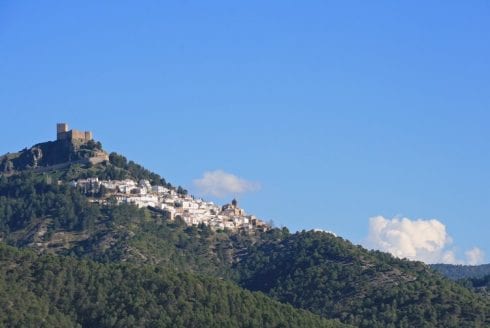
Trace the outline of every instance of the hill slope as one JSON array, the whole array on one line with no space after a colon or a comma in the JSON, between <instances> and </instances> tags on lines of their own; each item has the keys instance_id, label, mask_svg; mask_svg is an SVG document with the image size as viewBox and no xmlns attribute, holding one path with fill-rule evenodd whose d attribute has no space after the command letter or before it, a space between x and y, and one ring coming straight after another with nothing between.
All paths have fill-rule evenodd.
<instances>
[{"instance_id":1,"label":"hill slope","mask_svg":"<svg viewBox=\"0 0 490 328\"><path fill-rule=\"evenodd\" d=\"M490 274L490 264L477 265L473 266L467 265L462 265L440 264L432 264L431 267L445 276L451 279L455 280L469 278L481 278L485 276Z\"/></svg>"},{"instance_id":2,"label":"hill slope","mask_svg":"<svg viewBox=\"0 0 490 328\"><path fill-rule=\"evenodd\" d=\"M30 148L26 148L18 152L6 154L0 157L0 173L11 174L26 170L35 170L40 172L55 168L59 168L66 167L73 163L97 163L108 160L108 154L102 150L101 142L96 142L92 140L82 143L65 140L57 140L36 144Z\"/></svg>"},{"instance_id":3,"label":"hill slope","mask_svg":"<svg viewBox=\"0 0 490 328\"><path fill-rule=\"evenodd\" d=\"M184 188L174 188L158 175L112 152L107 161L96 164L77 162L64 167L38 172L29 169L0 177L0 239L12 246L32 248L38 252L56 254L62 258L49 257L50 261L76 267L89 265L103 282L100 290L112 285L106 275L117 275L128 270L128 277L138 280L137 275L141 275L151 281L171 279L182 290L196 279L202 284L215 284L220 291L218 297L227 298L226 290L230 289L243 296L243 291L231 282L255 291L261 291L279 300L328 318L337 318L343 322L363 327L477 327L489 326L489 300L441 276L422 263L398 260L385 253L368 251L330 234L317 232L303 232L292 234L286 229L238 231L214 230L205 225L189 226L179 219L169 220L158 211L113 203L98 203L97 194L89 197L69 185L69 181L89 177L98 177L102 179L146 179L185 194ZM19 294L6 293L5 305L20 301L15 295L30 297L39 305L33 313L48 313L44 320L51 323L84 323L86 317L95 317L100 326L115 322L97 312L77 312L80 307L69 298L62 307L55 306L59 296L39 293L40 280L28 286L19 286ZM5 264L13 269L2 277L17 277L8 282L35 281L37 272L19 265ZM202 309L206 317L219 317L221 312L229 316L226 308L209 312L201 299L197 299L196 311ZM104 308L107 312L116 311L118 320L130 317L120 309ZM68 255L96 260L99 264L63 258ZM130 294L134 292L127 281L121 278L118 282ZM280 310L266 310L271 317L285 318ZM158 299L158 295L150 288L150 293L141 296L145 299ZM59 280L75 273L61 270ZM156 302L159 311L167 312L166 306ZM75 288L90 289L90 283ZM125 295L114 294L117 300ZM167 319L178 312L169 312ZM256 321L251 326L261 325Z\"/></svg>"},{"instance_id":4,"label":"hill slope","mask_svg":"<svg viewBox=\"0 0 490 328\"><path fill-rule=\"evenodd\" d=\"M0 244L0 304L2 308L0 315L0 324L11 327L46 326L69 327L81 326L86 327L130 327L137 326L160 327L341 327L341 324L326 320L305 311L295 309L291 306L278 303L259 293L253 293L239 288L228 282L149 266L144 267L127 264L99 264L89 261L81 261L70 258L47 256L37 256L29 252L19 251Z\"/></svg>"},{"instance_id":5,"label":"hill slope","mask_svg":"<svg viewBox=\"0 0 490 328\"><path fill-rule=\"evenodd\" d=\"M330 234L310 231L294 234L280 240L269 241L254 247L235 267L241 274L240 284L248 289L262 291L277 299L328 317L338 318L342 321L362 327L418 327L427 326L450 327L481 327L490 325L490 303L485 299L435 273L422 263L399 260L380 252L369 252Z\"/></svg>"}]
</instances>

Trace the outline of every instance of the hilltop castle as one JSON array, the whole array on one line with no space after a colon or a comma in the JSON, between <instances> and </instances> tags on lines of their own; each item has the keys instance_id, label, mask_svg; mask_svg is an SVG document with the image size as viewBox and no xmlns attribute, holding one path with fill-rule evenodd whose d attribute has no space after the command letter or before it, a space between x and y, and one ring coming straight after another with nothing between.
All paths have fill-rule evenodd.
<instances>
[{"instance_id":1,"label":"hilltop castle","mask_svg":"<svg viewBox=\"0 0 490 328\"><path fill-rule=\"evenodd\" d=\"M57 140L61 140L76 141L84 143L93 140L93 135L91 131L84 131L84 132L73 129L72 130L68 130L68 124L64 123L58 123L57 126Z\"/></svg>"}]
</instances>

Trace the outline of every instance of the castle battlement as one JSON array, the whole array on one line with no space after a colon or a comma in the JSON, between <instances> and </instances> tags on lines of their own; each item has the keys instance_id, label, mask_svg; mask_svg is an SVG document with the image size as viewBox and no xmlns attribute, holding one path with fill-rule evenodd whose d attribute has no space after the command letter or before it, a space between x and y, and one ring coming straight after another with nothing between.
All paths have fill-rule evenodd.
<instances>
[{"instance_id":1,"label":"castle battlement","mask_svg":"<svg viewBox=\"0 0 490 328\"><path fill-rule=\"evenodd\" d=\"M57 126L57 140L67 140L71 141L88 142L89 140L93 140L93 135L91 131L79 131L74 129L70 130L68 130L68 124L64 123L58 123Z\"/></svg>"}]
</instances>

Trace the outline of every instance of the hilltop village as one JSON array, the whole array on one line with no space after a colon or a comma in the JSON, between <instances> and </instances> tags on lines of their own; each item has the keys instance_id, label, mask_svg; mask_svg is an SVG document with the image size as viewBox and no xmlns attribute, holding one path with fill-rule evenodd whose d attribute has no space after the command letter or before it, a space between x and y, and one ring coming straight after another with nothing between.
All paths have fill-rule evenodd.
<instances>
[{"instance_id":1,"label":"hilltop village","mask_svg":"<svg viewBox=\"0 0 490 328\"><path fill-rule=\"evenodd\" d=\"M246 214L244 210L239 208L236 200L221 207L213 203L190 196L175 189L161 185L153 185L147 180L101 180L96 177L67 182L71 187L76 188L89 197L90 201L102 204L132 204L141 208L147 208L160 213L170 220L181 219L188 225L194 225L205 224L216 230L227 229L236 231L241 230L268 230L269 226L254 216ZM11 175L23 170L32 170L39 173L66 168L73 164L90 165L107 164L110 160L109 156L101 147L100 143L94 141L92 132L69 129L67 123L57 123L56 128L56 140L38 144L29 149L25 149L17 153L0 156L0 174Z\"/></svg>"},{"instance_id":2,"label":"hilltop village","mask_svg":"<svg viewBox=\"0 0 490 328\"><path fill-rule=\"evenodd\" d=\"M194 225L205 224L216 230L219 229L240 230L268 230L268 225L254 216L246 214L244 210L238 207L238 202L234 199L232 202L221 207L211 202L207 202L201 199L191 196L177 193L175 190L167 188L163 186L151 185L148 180L141 180L138 182L130 179L122 180L100 180L97 178L88 178L70 182L71 186L78 189L87 196L91 197L91 201L99 203L106 204L113 202L117 204L132 204L141 208L149 208L163 213L168 219L173 220L180 217L187 225Z\"/></svg>"}]
</instances>

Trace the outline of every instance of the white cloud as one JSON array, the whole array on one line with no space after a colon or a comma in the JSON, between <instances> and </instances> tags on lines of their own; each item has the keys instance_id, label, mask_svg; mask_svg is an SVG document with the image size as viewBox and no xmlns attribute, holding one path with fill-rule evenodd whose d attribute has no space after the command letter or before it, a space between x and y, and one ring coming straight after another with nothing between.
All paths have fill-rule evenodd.
<instances>
[{"instance_id":1,"label":"white cloud","mask_svg":"<svg viewBox=\"0 0 490 328\"><path fill-rule=\"evenodd\" d=\"M337 234L331 231L322 229L313 229L313 231L318 232L322 232L326 233L331 234L336 237L337 237Z\"/></svg>"},{"instance_id":2,"label":"white cloud","mask_svg":"<svg viewBox=\"0 0 490 328\"><path fill-rule=\"evenodd\" d=\"M483 251L477 247L475 247L471 249L465 252L465 253L467 260L467 264L471 265L475 265L482 264L484 261L484 257L485 255Z\"/></svg>"},{"instance_id":3,"label":"white cloud","mask_svg":"<svg viewBox=\"0 0 490 328\"><path fill-rule=\"evenodd\" d=\"M204 173L202 178L194 180L194 184L199 190L201 194L215 196L221 198L230 195L235 196L242 193L259 190L261 186L256 182L251 182L221 170L216 170L214 171L208 171Z\"/></svg>"},{"instance_id":4,"label":"white cloud","mask_svg":"<svg viewBox=\"0 0 490 328\"><path fill-rule=\"evenodd\" d=\"M426 220L423 219L413 220L406 218L399 218L387 219L381 216L370 218L369 227L368 246L377 249L388 252L399 258L407 258L413 260L419 260L427 263L478 264L482 263L484 259L484 254L480 249L475 247L465 253L467 260L458 260L453 250L449 247L452 243L452 239L446 231L446 226L439 221L434 219Z\"/></svg>"}]
</instances>

